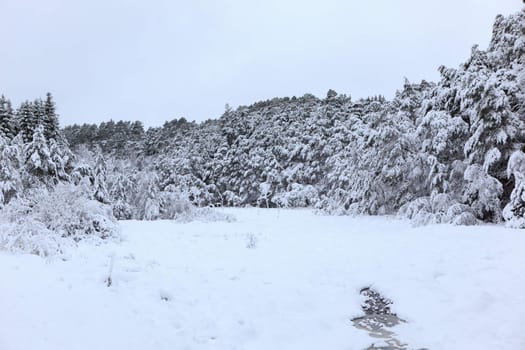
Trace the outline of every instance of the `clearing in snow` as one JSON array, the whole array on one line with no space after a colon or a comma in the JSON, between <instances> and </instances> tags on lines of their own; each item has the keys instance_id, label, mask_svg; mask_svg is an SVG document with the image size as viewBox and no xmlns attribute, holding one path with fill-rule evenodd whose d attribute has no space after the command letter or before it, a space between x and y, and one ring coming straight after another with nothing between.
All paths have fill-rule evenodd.
<instances>
[{"instance_id":1,"label":"clearing in snow","mask_svg":"<svg viewBox=\"0 0 525 350\"><path fill-rule=\"evenodd\" d=\"M397 347L403 349L524 349L525 288L525 236L523 232L494 225L463 227L436 225L415 228L406 222L383 217L336 217L316 215L309 210L222 209L238 218L235 222L158 222L122 221L122 240L98 245L84 241L63 256L49 258L0 252L0 350L190 349L388 349ZM375 337L357 324L364 313L386 316L389 326L379 332L390 337Z\"/></svg>"}]
</instances>

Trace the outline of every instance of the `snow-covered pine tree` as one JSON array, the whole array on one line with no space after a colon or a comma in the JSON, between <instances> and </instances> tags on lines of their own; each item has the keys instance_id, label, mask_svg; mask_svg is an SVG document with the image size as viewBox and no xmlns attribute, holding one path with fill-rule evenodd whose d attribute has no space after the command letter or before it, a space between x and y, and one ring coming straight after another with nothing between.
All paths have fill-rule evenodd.
<instances>
[{"instance_id":1,"label":"snow-covered pine tree","mask_svg":"<svg viewBox=\"0 0 525 350\"><path fill-rule=\"evenodd\" d=\"M111 182L110 190L109 192L112 204L113 212L114 216L118 219L125 220L133 218L133 209L130 203L130 200L135 186L133 177L126 173L124 173L124 169L120 169L121 173L114 174L113 179L109 182Z\"/></svg>"},{"instance_id":2,"label":"snow-covered pine tree","mask_svg":"<svg viewBox=\"0 0 525 350\"><path fill-rule=\"evenodd\" d=\"M17 111L17 115L18 123L22 136L24 143L28 143L32 141L34 132L37 125L36 123L36 119L34 115L34 111L30 102L26 101L21 103L21 104Z\"/></svg>"},{"instance_id":3,"label":"snow-covered pine tree","mask_svg":"<svg viewBox=\"0 0 525 350\"><path fill-rule=\"evenodd\" d=\"M46 99L43 105L43 120L44 132L47 140L51 140L60 141L60 131L59 126L58 117L56 113L56 107L52 95L48 92L46 95Z\"/></svg>"},{"instance_id":4,"label":"snow-covered pine tree","mask_svg":"<svg viewBox=\"0 0 525 350\"><path fill-rule=\"evenodd\" d=\"M462 114L468 118L469 122L470 136L464 147L465 155L469 162L480 164L490 162L489 167L497 163L501 157L495 158L489 152L495 147L501 154L508 153L502 157L507 160L513 144L518 138L523 138L523 132L525 125L518 114L514 112L508 97L508 90L512 83L506 82L505 75L501 70L494 72L487 52L481 51L474 46L470 60L465 65L464 74L461 81L463 85L460 93ZM495 169L491 174L497 177L501 178L505 170L503 165L503 169Z\"/></svg>"},{"instance_id":5,"label":"snow-covered pine tree","mask_svg":"<svg viewBox=\"0 0 525 350\"><path fill-rule=\"evenodd\" d=\"M10 101L2 95L0 98L0 137L3 137L8 140L12 139L15 135L15 130L13 130L14 117Z\"/></svg>"},{"instance_id":6,"label":"snow-covered pine tree","mask_svg":"<svg viewBox=\"0 0 525 350\"><path fill-rule=\"evenodd\" d=\"M161 208L161 204L160 191L158 185L159 179L155 172L146 172L141 174L140 174L133 200L133 204L136 209L135 216L137 219L148 220L154 220L160 218Z\"/></svg>"},{"instance_id":7,"label":"snow-covered pine tree","mask_svg":"<svg viewBox=\"0 0 525 350\"><path fill-rule=\"evenodd\" d=\"M94 175L93 184L94 191L93 195L96 200L102 203L106 204L110 202L109 194L108 194L106 181L107 179L107 169L106 162L102 153L102 151L97 152L97 153L94 171Z\"/></svg>"},{"instance_id":8,"label":"snow-covered pine tree","mask_svg":"<svg viewBox=\"0 0 525 350\"><path fill-rule=\"evenodd\" d=\"M57 174L57 166L51 156L51 153L44 135L44 127L40 125L36 127L36 128L32 138L32 141L24 145L25 164L28 174L32 175L35 183L41 182L47 185L55 184L58 179Z\"/></svg>"},{"instance_id":9,"label":"snow-covered pine tree","mask_svg":"<svg viewBox=\"0 0 525 350\"><path fill-rule=\"evenodd\" d=\"M34 124L33 126L34 130L39 126L43 126L44 128L44 135L47 141L47 138L45 132L45 108L44 103L40 98L36 98L31 104L31 107L33 111Z\"/></svg>"},{"instance_id":10,"label":"snow-covered pine tree","mask_svg":"<svg viewBox=\"0 0 525 350\"><path fill-rule=\"evenodd\" d=\"M51 159L56 166L56 170L55 174L58 179L64 181L70 181L71 177L70 175L73 169L74 155L69 148L66 143L52 139L48 140L48 144L50 152Z\"/></svg>"},{"instance_id":11,"label":"snow-covered pine tree","mask_svg":"<svg viewBox=\"0 0 525 350\"><path fill-rule=\"evenodd\" d=\"M508 163L507 174L509 178L513 175L515 185L510 197L509 201L506 205L503 211L503 216L508 226L516 228L525 228L525 154L521 151L516 151L511 155Z\"/></svg>"},{"instance_id":12,"label":"snow-covered pine tree","mask_svg":"<svg viewBox=\"0 0 525 350\"><path fill-rule=\"evenodd\" d=\"M16 143L10 145L8 140L1 136L0 137L0 209L19 193L22 191L22 180L20 172L20 166L19 161L20 159L19 150Z\"/></svg>"}]
</instances>

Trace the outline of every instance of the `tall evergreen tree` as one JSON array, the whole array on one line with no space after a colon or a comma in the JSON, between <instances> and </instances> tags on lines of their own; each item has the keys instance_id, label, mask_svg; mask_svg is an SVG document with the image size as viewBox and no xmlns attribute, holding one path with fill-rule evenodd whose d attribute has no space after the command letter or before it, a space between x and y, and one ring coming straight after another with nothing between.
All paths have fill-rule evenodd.
<instances>
[{"instance_id":1,"label":"tall evergreen tree","mask_svg":"<svg viewBox=\"0 0 525 350\"><path fill-rule=\"evenodd\" d=\"M44 114L43 123L46 139L50 140L53 139L60 142L59 138L60 132L59 128L58 115L56 114L56 110L55 103L51 94L49 91L46 95L46 99L44 103Z\"/></svg>"},{"instance_id":2,"label":"tall evergreen tree","mask_svg":"<svg viewBox=\"0 0 525 350\"><path fill-rule=\"evenodd\" d=\"M44 127L40 125L36 127L36 129L31 142L25 144L25 148L24 150L26 162L26 166L29 174L33 176L37 182L41 182L47 185L51 185L55 183L57 179L57 166L51 157L51 153L44 135Z\"/></svg>"},{"instance_id":3,"label":"tall evergreen tree","mask_svg":"<svg viewBox=\"0 0 525 350\"><path fill-rule=\"evenodd\" d=\"M102 203L108 203L110 202L108 193L107 188L106 179L107 181L107 169L106 162L103 155L100 150L97 155L95 167L94 172L94 179L93 183L94 191L94 198L98 201Z\"/></svg>"},{"instance_id":4,"label":"tall evergreen tree","mask_svg":"<svg viewBox=\"0 0 525 350\"><path fill-rule=\"evenodd\" d=\"M5 138L9 140L13 138L15 130L13 130L13 112L11 106L10 101L8 100L2 95L0 98L0 136Z\"/></svg>"},{"instance_id":5,"label":"tall evergreen tree","mask_svg":"<svg viewBox=\"0 0 525 350\"><path fill-rule=\"evenodd\" d=\"M19 155L19 150L16 144L10 145L4 137L0 136L0 208L6 204L22 190L22 181L20 172Z\"/></svg>"},{"instance_id":6,"label":"tall evergreen tree","mask_svg":"<svg viewBox=\"0 0 525 350\"><path fill-rule=\"evenodd\" d=\"M34 109L32 105L29 101L24 101L20 106L17 111L17 115L18 123L22 136L24 143L28 143L32 141L35 130L37 126L37 119L34 113Z\"/></svg>"}]
</instances>

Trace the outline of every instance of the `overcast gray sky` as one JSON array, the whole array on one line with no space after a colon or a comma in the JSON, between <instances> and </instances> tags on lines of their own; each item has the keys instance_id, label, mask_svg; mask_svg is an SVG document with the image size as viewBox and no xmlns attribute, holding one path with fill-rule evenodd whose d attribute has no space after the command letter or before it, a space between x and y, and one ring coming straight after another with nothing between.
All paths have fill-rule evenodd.
<instances>
[{"instance_id":1,"label":"overcast gray sky","mask_svg":"<svg viewBox=\"0 0 525 350\"><path fill-rule=\"evenodd\" d=\"M411 81L438 79L437 67L442 64L455 67L466 59L474 43L485 49L490 38L492 22L498 13L509 14L522 9L522 0L377 0L373 1L335 0L269 0L261 1L239 0L136 1L126 0L0 0L0 91L16 103L52 92L57 102L62 125L109 120L141 120L148 126L156 126L177 116L198 121L221 116L226 102L234 107L278 96L300 96L308 92L323 97L329 88L356 98L376 94L391 97L406 76Z\"/></svg>"}]
</instances>

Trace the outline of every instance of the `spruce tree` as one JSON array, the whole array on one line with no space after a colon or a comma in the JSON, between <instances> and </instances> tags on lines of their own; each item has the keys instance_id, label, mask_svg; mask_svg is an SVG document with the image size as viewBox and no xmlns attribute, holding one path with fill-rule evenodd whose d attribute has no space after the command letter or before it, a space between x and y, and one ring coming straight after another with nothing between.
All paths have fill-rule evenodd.
<instances>
[{"instance_id":1,"label":"spruce tree","mask_svg":"<svg viewBox=\"0 0 525 350\"><path fill-rule=\"evenodd\" d=\"M127 174L123 173L124 169L121 169L119 174L111 181L111 185L110 196L112 201L113 213L116 218L126 220L132 218L133 212L132 207L129 202L133 190L135 185L132 178Z\"/></svg>"},{"instance_id":2,"label":"spruce tree","mask_svg":"<svg viewBox=\"0 0 525 350\"><path fill-rule=\"evenodd\" d=\"M0 98L0 137L5 137L8 141L14 137L13 122L13 115L11 105L9 101L2 95Z\"/></svg>"},{"instance_id":3,"label":"spruce tree","mask_svg":"<svg viewBox=\"0 0 525 350\"><path fill-rule=\"evenodd\" d=\"M0 208L7 203L20 192L22 188L21 184L21 180L18 148L14 145L10 145L4 137L0 136Z\"/></svg>"},{"instance_id":4,"label":"spruce tree","mask_svg":"<svg viewBox=\"0 0 525 350\"><path fill-rule=\"evenodd\" d=\"M51 157L51 153L44 135L44 129L42 125L36 127L31 143L26 143L24 151L25 155L27 172L31 175L38 181L50 185L56 181L57 170L57 166Z\"/></svg>"},{"instance_id":5,"label":"spruce tree","mask_svg":"<svg viewBox=\"0 0 525 350\"><path fill-rule=\"evenodd\" d=\"M57 142L55 139L47 140L50 153L50 157L52 161L56 166L55 175L57 179L65 181L70 181L71 179L70 175L73 169L72 163L74 159L74 155L66 144Z\"/></svg>"},{"instance_id":6,"label":"spruce tree","mask_svg":"<svg viewBox=\"0 0 525 350\"><path fill-rule=\"evenodd\" d=\"M33 133L35 132L37 127L39 126L43 126L45 131L45 111L44 104L42 100L38 98L33 101L30 105L33 112ZM44 136L46 136L46 135L44 131ZM46 138L48 141L47 137Z\"/></svg>"},{"instance_id":7,"label":"spruce tree","mask_svg":"<svg viewBox=\"0 0 525 350\"><path fill-rule=\"evenodd\" d=\"M35 130L37 125L33 107L29 101L24 101L20 106L17 112L18 124L19 124L20 132L22 136L24 143L28 143L32 141Z\"/></svg>"},{"instance_id":8,"label":"spruce tree","mask_svg":"<svg viewBox=\"0 0 525 350\"><path fill-rule=\"evenodd\" d=\"M46 139L50 140L53 139L60 142L59 138L60 132L59 128L58 115L56 114L56 110L55 103L51 94L49 91L46 95L46 99L44 103L44 115L43 122Z\"/></svg>"},{"instance_id":9,"label":"spruce tree","mask_svg":"<svg viewBox=\"0 0 525 350\"><path fill-rule=\"evenodd\" d=\"M105 160L103 155L101 151L99 150L96 161L94 172L94 179L93 183L94 191L94 198L98 201L102 203L109 203L109 197L107 189L106 181L107 173L107 168Z\"/></svg>"}]
</instances>

